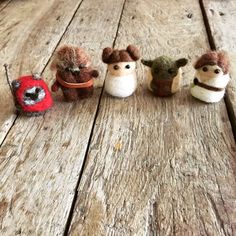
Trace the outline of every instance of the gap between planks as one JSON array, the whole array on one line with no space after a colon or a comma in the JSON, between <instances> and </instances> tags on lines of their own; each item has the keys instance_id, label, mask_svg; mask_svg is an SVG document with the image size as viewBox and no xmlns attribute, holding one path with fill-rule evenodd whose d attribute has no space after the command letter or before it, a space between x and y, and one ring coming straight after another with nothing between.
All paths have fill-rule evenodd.
<instances>
[{"instance_id":1,"label":"gap between planks","mask_svg":"<svg viewBox=\"0 0 236 236\"><path fill-rule=\"evenodd\" d=\"M61 41L68 29L70 25L73 20L74 17L79 9L81 5L84 0L81 0L81 1L78 6L75 10L70 20L64 30L60 38L56 44L55 43L54 49L53 49L51 54L48 59L40 74L44 74L43 73L48 65L54 53ZM16 115L16 116L13 121L10 127L6 133L5 136L0 144L0 148L4 143L4 142L6 139L8 135L14 126L19 116L18 112ZM7 5L2 9L0 10L2 10L13 0L10 0L8 4L7 2Z\"/></svg>"},{"instance_id":2,"label":"gap between planks","mask_svg":"<svg viewBox=\"0 0 236 236\"><path fill-rule=\"evenodd\" d=\"M97 210L98 207L94 202L95 202L95 200L99 201L96 198L96 188L101 182L98 181L99 177L101 179L103 178L101 177L104 172L103 166L105 169L105 165L108 163L102 163L105 162L102 156L97 156L96 154L97 150L94 150L94 154L95 153L94 155L90 149L89 151L91 152L89 153L86 152L85 167L83 170L84 178L82 177L81 183L78 183L79 187L80 186L78 190L81 195L78 199L83 201L78 201L78 203L74 211L75 214L73 215L77 215L78 219L74 219L74 229L70 229L72 230L71 234L78 232L79 227L77 228L78 225L80 220L83 221L83 217L85 217L84 220L86 217L87 222L88 222L92 223L87 225L91 227L89 228L93 228L93 226L97 224L98 228L102 225L101 222L102 221L104 220L104 216L101 212L101 214L98 213L99 217L95 223L93 224L92 221L93 219L95 220L95 216L94 217L94 218L92 216L97 214L95 213L98 211L102 210L101 209ZM223 200L221 193L221 189L224 185L217 182L218 181L216 173L215 173L215 168L217 167L217 163L215 164L213 164L214 159L213 162L210 157L208 160L208 155L214 151L214 146L213 148L209 147L208 148L202 140L199 145L201 148L202 153L199 154L207 153L206 154L207 166L208 168L213 170L214 172L212 175L215 179L214 186L215 187L214 191L218 190L221 197ZM203 205L206 204L208 204L210 208L211 209L212 209L216 218L217 222L221 227L221 222L222 220L217 217L218 215L218 209L216 209L214 201L212 204L212 196L202 196L205 192L206 191L203 187L203 189L200 188L202 186L198 185L201 186L196 190L200 192L196 195L198 195L198 199L196 201L195 193L194 194L195 204L198 205L202 204L202 201L205 200L206 200ZM219 112L222 107L222 111L226 110L225 109L225 104L220 105L221 103L217 104L219 105L213 105L210 112L212 112L213 116L206 117L208 122L211 121L211 118L215 118L216 122L219 120ZM106 97L106 98L103 97L104 101L103 99L102 105L101 103L99 103L101 107L103 104L103 108L101 109L99 115L103 116L100 113L105 113L103 114L107 115L107 110L105 110L104 106L108 107L111 103L111 105L118 104L118 101L116 104L115 100L110 99ZM173 202L175 203L171 205L172 207L173 217L173 221L180 221L182 220L177 218L179 217L175 217L175 213L178 209L176 206L176 202ZM99 167L97 166L96 165L97 169L93 168L93 164L91 164L97 157L101 159L99 165ZM95 145L96 143L97 145L96 140L99 139L99 143L97 144L101 144L100 139L100 135L102 134L98 134L96 139L96 134L91 144L91 146ZM204 115L200 116L197 112L196 114L196 122L200 121L202 122L204 118ZM206 215L210 212L207 211L208 209L204 212L205 211L205 207L204 207L195 210L199 210L203 211L201 213ZM209 131L208 135L212 138L214 138L214 131L210 130ZM225 132L226 134L229 133L231 138L232 132L231 134L231 129L226 124L225 126L229 128L225 130L230 132ZM202 130L202 132L205 135L202 137L206 137L205 129L207 126L208 125L203 125ZM92 176L89 175L95 175L96 169L98 172L97 177L93 176L95 178L92 180L89 178ZM219 157L219 155L216 148L216 150L213 154L213 158L215 153L216 157ZM203 186L205 185L205 181L209 180L207 179L209 178L203 179L204 175L202 175L202 181L204 180ZM153 212L155 212L157 210L154 201L153 208ZM176 171L178 171L178 169L173 168L171 163L171 168L169 169L173 169L173 172ZM90 199L90 194L88 190L89 187L94 190L91 190L91 197ZM206 38L206 50L208 47L208 41ZM105 130L102 127L102 131L100 130L99 129L99 124L97 130L101 132ZM104 176L104 177L108 183L110 179L106 178L106 176ZM173 232L174 233L179 230L174 228ZM214 106L216 109L216 116L214 116L214 111L215 113ZM109 231L112 232L114 234L119 231L115 231L115 228L114 231ZM88 210L86 211L90 212L88 213L85 212L86 206ZM122 163L122 161L121 160L117 160L117 162ZM103 196L99 191L99 197ZM202 11L199 11L199 15L201 16ZM201 110L199 106L199 110L197 111L201 111L204 112L204 110ZM135 99L133 96L129 101ZM105 202L103 203L107 203L107 199L104 197L105 198ZM221 230L225 231L224 226L223 228L219 230ZM109 187L111 187L109 182L107 189ZM214 217L212 217L212 222L214 222ZM206 176L208 175L208 171L206 171ZM183 216L185 216L185 210L183 213ZM217 227L212 230L217 230L218 224ZM173 173L172 174L172 179L173 177L175 173ZM80 213L80 208L78 207L81 207L81 216ZM127 1L130 5L132 3L128 1ZM184 222L182 225L184 230ZM203 25L202 28L205 29L204 25L202 24ZM105 118L103 117L99 117L100 119ZM111 142L110 146L112 146L113 143ZM121 205L118 205L118 209L122 204L122 202ZM92 147L91 147L91 149L97 149ZM232 156L234 150L232 149ZM231 154L231 153L228 153L229 157ZM174 183L174 187L178 186L176 185ZM203 174L204 172L204 170L200 170L202 171ZM103 184L106 185L102 181L102 186ZM86 200L82 198L84 197L87 199ZM196 129L196 133L198 130L200 129ZM116 220L114 216L113 220ZM220 136L215 135L218 137L216 138L220 137ZM120 41L123 43L124 43L122 40ZM106 154L106 151L103 152L105 152L104 155ZM93 186L93 182L94 184L96 186ZM83 183L84 185L86 187L83 187ZM181 203L182 203L180 199L179 201ZM190 222L190 227L191 225L191 220ZM197 134L201 134L202 133L197 133ZM114 176L116 175L113 172ZM116 181L119 182L119 179ZM92 195L93 192L95 195ZM224 203L224 200L221 201ZM198 204L195 202L198 201ZM207 107L206 105L206 109L208 109ZM204 161L206 160L202 160L200 161ZM111 164L115 164L117 163L113 163ZM120 186L120 182L118 185ZM214 195L214 199L215 201L215 197ZM202 199L202 197L204 197L203 200ZM190 204L191 206L192 208L192 204ZM198 214L197 212L196 217L199 213ZM174 227L175 227L174 223L173 222ZM113 129L116 131L118 130ZM115 204L113 201L112 204L113 202L115 206ZM90 213L90 216L89 218L89 214ZM189 223L188 221L186 224ZM198 102L194 103L197 104L197 103ZM102 123L100 122L99 122L100 124ZM201 138L200 135L199 138ZM105 143L104 141L103 145ZM210 143L213 144L213 143L214 142ZM168 154L171 155L171 154L172 153ZM100 170L101 172L101 173L99 172ZM208 184L210 183L208 182L207 182ZM192 186L195 187L195 186L196 185ZM91 202L91 206L90 203L90 201ZM92 205L93 203L95 204L93 205ZM94 208L91 207L94 206ZM112 217L108 218L111 219L111 218ZM183 92L182 95L184 94ZM105 103L107 102L108 104ZM208 113L203 113L206 114ZM196 162L197 164L197 159ZM88 165L86 164L89 163ZM183 173L184 175L184 170ZM125 201L124 204L125 206Z\"/></svg>"},{"instance_id":3,"label":"gap between planks","mask_svg":"<svg viewBox=\"0 0 236 236\"><path fill-rule=\"evenodd\" d=\"M94 38L94 33L90 30L88 33L85 27L84 27L86 23L84 23L80 26L82 35L80 35L80 40L78 41L76 36L75 38L71 32L79 32L74 30L77 29L78 23L84 22L83 18L86 17L88 18L85 21L89 21L90 20L87 14L91 14L91 9L95 12L95 8L90 8L92 0L84 1L85 5L82 5L85 7L80 7L79 14L76 14L78 15L74 17L73 23L71 24L69 29L61 43L68 43L68 41L74 44L82 43L82 45L86 47L86 45L91 48L90 49L92 52L94 48L90 46L94 45L93 41L90 42L85 38ZM116 28L119 21L122 8L123 4L123 1L112 5L114 4L108 4L110 7L107 9L111 12L115 9L116 9L117 14L112 13L109 15L105 14L107 13L101 14L101 18L103 26L105 27L105 32L104 30L100 33L106 33L109 29L113 32L111 37L107 37L102 41L103 37L99 37L98 44L101 46L99 46L95 44L95 49L100 51L100 49L108 45L106 44L112 44L113 41L114 43L114 39L116 36L117 32ZM70 106L73 114L78 113L74 110L79 107L81 108L85 108L85 113L88 115L84 115L91 117L91 122L87 122L92 124L91 125L91 126L85 134L82 132L84 132L84 128L79 128L78 131L80 131L85 135L87 136L86 141L86 143L83 148L81 158L78 157L78 151L77 153L73 155L74 160L78 160L80 159L81 161L78 161L78 166L75 162L75 167L76 165L80 169L84 161L84 159L88 141L91 133L93 123L97 109L97 104L99 96L101 91L97 90L97 96L93 96L98 99L96 100L90 100L90 107L86 102L82 102L82 104L81 105L77 104L78 106L74 105L74 107ZM78 180L79 174L74 177L73 186L67 188L66 192L65 190L66 197L69 201L68 206L67 204L67 209L65 210L64 206L59 207L62 211L66 211L64 221L63 219L63 223L61 219L61 214L58 214L58 218L60 215L61 229L57 224L56 228L52 227L56 225L52 221L53 226L51 227L43 228L47 226L41 222L42 226L42 229L40 225L37 230L47 230L51 232L53 231L55 233L56 230L61 232L62 235L65 229L65 225L71 208L71 203L72 203L75 192L75 186ZM11 143L15 141L10 137L13 133L12 131L8 136L8 137L7 141L5 141L3 146L7 146L5 145L11 146L7 142ZM22 232L25 231L29 232L29 226L25 227L24 229L25 224L29 221L23 222L24 223L20 225ZM105 66L102 67L104 68L100 68L101 74L101 78L104 78L105 73ZM68 124L63 124L67 122L67 120L63 120L63 119L66 115L62 117L61 122L62 128L63 128ZM96 10L104 10L105 8L105 2L101 1L100 0L100 4L103 3L102 7L101 7ZM39 130L42 130L42 124L38 124L38 122L34 122L37 123L33 126L37 129L38 129L37 125L39 125ZM57 139L63 142L63 141L67 140L67 137L60 137ZM46 152L50 154L47 155L51 155L49 150L50 146L50 140L49 142L49 146L47 146L47 148ZM52 77L52 73L49 69L48 72L48 77L50 78ZM97 17L92 17L93 26L96 21ZM20 121L16 123L15 128L14 130L19 128L19 125ZM80 144L84 143L84 142L83 138L78 140L82 143ZM46 113L45 118L46 120L48 116L49 115L51 114L47 114ZM22 210L23 208L19 208L15 210L23 211ZM72 125L68 125L67 127L72 129ZM30 151L26 153L30 159L31 158L28 154L30 153ZM74 169L70 167L70 173ZM14 152L12 156L17 155ZM52 156L56 156L55 152ZM52 177L50 173L48 177ZM70 178L70 174L66 177ZM21 194L24 196L21 198L25 198L24 194ZM53 169L55 165L53 162ZM67 166L65 162L65 169ZM37 172L33 174L36 176ZM60 193L60 197L62 195L61 191ZM43 127L47 129L44 130L48 129L48 127ZM21 161L20 165L24 163L22 162ZM96 60L97 62L98 60L98 56ZM96 104L93 107L92 104ZM25 128L23 125L23 129L25 130ZM73 147L73 144L69 146ZM74 173L77 173L77 171L74 171ZM36 217L40 218L40 215ZM46 220L47 222L48 218L47 216ZM88 41L88 46L87 43L84 43ZM61 168L60 166L60 171L62 171ZM67 22L71 19L69 18ZM100 60L100 55L99 57L99 62ZM92 117L90 116L91 114L92 112ZM60 164L60 160L59 162L58 166ZM14 141L9 141L9 140L13 140ZM53 146L50 148L53 149ZM81 171L79 170L78 170L79 173ZM62 33L64 29L65 28L63 28ZM76 120L77 124L78 120ZM27 138L28 134L26 134ZM69 196L67 195L71 195L71 197ZM22 205L24 206L24 202ZM48 213L46 209L45 212L47 212ZM57 41L55 42L58 42L58 38ZM51 54L50 52L49 57ZM34 163L34 160L30 160L33 161ZM39 70L42 71L42 69ZM39 137L36 138L39 139ZM47 61L46 59L45 62ZM46 75L45 78L47 77ZM23 124L24 126L24 121ZM78 146L78 141L77 144ZM43 145L42 146L44 149ZM49 165L50 167L50 162ZM62 174L57 174L60 175ZM72 179L73 181L73 176ZM40 183L40 178L39 181ZM62 204L63 205L66 203ZM23 218L24 220L24 215Z\"/></svg>"},{"instance_id":4,"label":"gap between planks","mask_svg":"<svg viewBox=\"0 0 236 236\"><path fill-rule=\"evenodd\" d=\"M102 91L99 97L99 101L97 107L95 116L91 132L86 150L85 156L80 175L79 176L78 181L76 185L74 198L72 204L68 218L65 229L63 236L67 236L71 225L71 221L72 221L76 202L78 197L78 189L83 173L87 159L88 154L90 145L91 144L91 140L93 136L95 126L98 115L104 88L104 84L103 83ZM208 19L204 5L203 0L199 0L199 3L201 11L203 18L204 24L206 31L209 44L211 50L216 50L216 45L214 39ZM236 141L236 124L234 111L233 111L231 102L226 93L225 99L224 99L228 115L232 128L233 134ZM122 18L123 13L126 1L127 0L124 0L123 7L121 12L120 19L118 25L116 34L113 43L113 48L115 45L118 34L119 29Z\"/></svg>"},{"instance_id":5,"label":"gap between planks","mask_svg":"<svg viewBox=\"0 0 236 236\"><path fill-rule=\"evenodd\" d=\"M92 135L93 135L94 127L97 118L98 112L99 114L99 109L102 93L101 93L99 97L99 102L96 109L96 113L94 121L92 126L92 130L90 135L88 145L86 151L85 156L81 173L78 180L78 184L76 185L79 185L80 180L83 173L83 169L86 161L87 156L90 143ZM80 6L83 1L82 0L78 7L75 11L73 17L72 16L71 20L67 26L58 43L55 47L55 49L56 49L66 31L70 24L74 16L78 10ZM117 36L121 19L122 17L123 10L122 10L120 19L119 24L117 30L117 31L113 44L114 47L115 43ZM50 57L47 62L45 66L42 71L43 72L48 64L50 60L51 57ZM71 212L70 214L73 214L73 210L74 206L73 207L74 201L74 200L73 200ZM75 201L77 197L77 189L76 187L75 193ZM71 221L70 217L68 220L68 224L70 224L70 219ZM15 122L17 118L16 116L16 118L12 126L14 126ZM125 1L124 0L123 8L124 10L125 2ZM65 230L65 234L66 236L66 232ZM205 23L205 18L204 21ZM201 0L200 2L202 2ZM72 218L72 215L71 216ZM69 228L69 225L68 226Z\"/></svg>"},{"instance_id":6,"label":"gap between planks","mask_svg":"<svg viewBox=\"0 0 236 236\"><path fill-rule=\"evenodd\" d=\"M0 4L0 12L6 8L12 1L13 0L7 0L9 1L5 1L1 3Z\"/></svg>"},{"instance_id":7,"label":"gap between planks","mask_svg":"<svg viewBox=\"0 0 236 236\"><path fill-rule=\"evenodd\" d=\"M91 131L86 149L86 150L83 163L82 164L80 175L79 175L77 184L76 184L74 196L69 214L66 224L65 229L63 236L67 236L70 228L72 219L73 219L73 215L78 196L78 188L83 174L84 168L85 170L85 165L89 151L90 146L94 131L96 122L98 117L99 111L100 106L103 93L104 89L104 82L102 88L99 98L99 100L97 106L95 115ZM123 13L126 1L127 0L124 0L120 16L116 32L112 45L113 49L114 48L118 34ZM107 75L107 71L105 77L105 79Z\"/></svg>"},{"instance_id":8,"label":"gap between planks","mask_svg":"<svg viewBox=\"0 0 236 236\"><path fill-rule=\"evenodd\" d=\"M203 20L205 25L206 30L210 48L212 49L210 50L217 50L216 44L214 38L209 21L206 11L205 5L204 4L204 0L199 0L199 2L201 10L203 16ZM227 89L225 95L224 100L229 120L232 128L232 132L234 136L234 140L236 141L236 115L233 108L233 105L228 94Z\"/></svg>"}]
</instances>

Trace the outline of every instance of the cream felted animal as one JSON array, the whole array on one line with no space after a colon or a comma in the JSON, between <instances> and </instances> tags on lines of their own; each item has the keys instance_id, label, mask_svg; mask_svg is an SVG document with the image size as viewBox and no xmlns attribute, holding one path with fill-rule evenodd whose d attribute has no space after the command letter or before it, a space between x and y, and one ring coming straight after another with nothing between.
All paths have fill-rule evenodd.
<instances>
[{"instance_id":1,"label":"cream felted animal","mask_svg":"<svg viewBox=\"0 0 236 236\"><path fill-rule=\"evenodd\" d=\"M191 95L198 99L208 103L213 103L218 102L224 97L226 87L230 79L229 72L229 62L228 58L226 54L221 52L212 51L201 56L196 63L195 66L196 71L195 75L194 82L191 88Z\"/></svg>"},{"instance_id":2,"label":"cream felted animal","mask_svg":"<svg viewBox=\"0 0 236 236\"><path fill-rule=\"evenodd\" d=\"M103 50L102 59L104 63L108 64L108 75L105 81L105 91L109 94L115 97L125 98L133 94L136 89L137 85L136 73L135 71L136 65L136 61L140 58L139 51L135 46L129 45L126 50L121 50L109 48L106 48Z\"/></svg>"}]
</instances>

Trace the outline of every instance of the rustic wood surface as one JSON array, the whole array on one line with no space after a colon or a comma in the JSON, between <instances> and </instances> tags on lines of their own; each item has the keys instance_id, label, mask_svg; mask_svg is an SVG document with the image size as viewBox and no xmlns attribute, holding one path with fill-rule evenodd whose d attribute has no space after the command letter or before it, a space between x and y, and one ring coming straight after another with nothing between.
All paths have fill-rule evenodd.
<instances>
[{"instance_id":1,"label":"rustic wood surface","mask_svg":"<svg viewBox=\"0 0 236 236\"><path fill-rule=\"evenodd\" d=\"M163 54L177 57L186 56L191 60L187 68L184 68L184 87L180 93L169 99L154 98L145 90L144 81L145 74L142 65L138 67L139 88L134 97L122 100L114 99L104 94L101 101L100 108L81 181L78 190L78 196L70 231L70 235L233 235L236 230L236 190L234 158L236 154L235 146L224 102L213 105L208 105L195 100L189 95L189 85L193 78L192 60L199 54L208 49L208 45L201 12L198 3L186 0L179 2L175 1L170 4L166 1L139 0L139 1L126 1L119 31L115 47L125 47L129 41L140 46L142 50L143 58L148 58Z\"/></svg>"},{"instance_id":2,"label":"rustic wood surface","mask_svg":"<svg viewBox=\"0 0 236 236\"><path fill-rule=\"evenodd\" d=\"M234 40L236 36L233 31L236 14L236 5L233 0L223 1L203 0L207 18L203 19L199 1L182 0L168 1L136 0L115 0L47 1L8 0L0 2L0 97L0 235L124 235L236 235L236 147L231 126L235 118L228 119L225 101L213 105L201 103L190 96L189 88L194 72L192 65L198 56L213 46L207 35L206 24L209 23L211 34L216 47L231 51L232 64L236 65ZM146 70L139 61L137 71L139 82L135 95L125 99L115 99L102 92L101 88L96 89L92 98L69 104L62 101L61 94L53 95L55 102L54 107L42 117L27 118L14 115L14 108L2 65L8 63L11 78L16 78L21 74L36 71L42 72L49 85L55 77L49 68L51 57L55 49L64 43L74 44L85 48L91 56L94 65L100 72L100 77L96 81L97 87L102 86L106 73L106 67L101 61L101 50L108 45L123 49L131 42L139 47L143 58L147 59L162 55L169 55L177 58L186 57L190 60L188 66L184 68L184 80L181 92L170 98L156 98L149 93L146 86ZM232 79L228 93L229 100L235 110L235 83ZM235 77L234 65L231 77Z\"/></svg>"},{"instance_id":3,"label":"rustic wood surface","mask_svg":"<svg viewBox=\"0 0 236 236\"><path fill-rule=\"evenodd\" d=\"M214 40L213 44L217 49L222 50L228 52L230 58L231 64L231 80L228 87L227 92L226 101L230 111L231 120L234 131L236 133L236 75L236 66L235 68L236 62L236 29L235 25L236 19L236 1L232 0L226 1L203 0L203 1L207 16L207 19L209 23L211 32ZM235 133L235 139L236 135Z\"/></svg>"},{"instance_id":4,"label":"rustic wood surface","mask_svg":"<svg viewBox=\"0 0 236 236\"><path fill-rule=\"evenodd\" d=\"M0 11L4 9L12 0L2 0L0 3Z\"/></svg>"},{"instance_id":5,"label":"rustic wood surface","mask_svg":"<svg viewBox=\"0 0 236 236\"><path fill-rule=\"evenodd\" d=\"M17 234L28 235L61 235L64 231L75 191L78 178L85 154L101 90L99 88L91 99L81 101L74 104L68 104L60 101L60 97L55 97L56 103L52 111L47 113L44 117L30 118L19 117L10 131L1 148L0 155L0 179L1 183L0 202L1 215L0 222L0 234L11 235ZM111 0L106 2L100 1L87 0L82 3L61 41L62 44L67 43L71 43L83 46L89 50L92 56L95 66L100 61L101 49L106 46L112 46L116 32L123 4L122 0L115 3ZM44 74L49 80L54 79L54 76L47 67ZM101 65L99 70L103 79L106 70L105 66ZM27 58L23 57L20 62L30 60ZM63 13L65 6L61 10ZM23 67L26 68L25 62Z\"/></svg>"},{"instance_id":6,"label":"rustic wood surface","mask_svg":"<svg viewBox=\"0 0 236 236\"><path fill-rule=\"evenodd\" d=\"M9 71L11 79L15 79L23 73L41 72L50 58L54 50L70 21L80 2L76 0L70 0L70 4L62 0L58 1L57 0L51 1L44 0L40 1L32 1L22 0L20 1L13 1L2 10L0 14L0 79L0 93L6 102L0 104L0 110L5 112L0 112L0 144L3 141L7 133L13 124L16 117L9 87L6 80L3 64L9 64Z\"/></svg>"}]
</instances>

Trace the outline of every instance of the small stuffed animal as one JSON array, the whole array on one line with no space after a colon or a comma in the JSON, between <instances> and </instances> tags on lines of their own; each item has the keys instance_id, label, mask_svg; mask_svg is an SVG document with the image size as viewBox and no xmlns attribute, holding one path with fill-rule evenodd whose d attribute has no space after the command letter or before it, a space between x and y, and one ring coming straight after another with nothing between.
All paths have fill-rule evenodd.
<instances>
[{"instance_id":1,"label":"small stuffed animal","mask_svg":"<svg viewBox=\"0 0 236 236\"><path fill-rule=\"evenodd\" d=\"M39 74L32 74L34 75L30 75L22 76L16 80L12 81L11 86L12 93L14 97L16 107L18 112L27 116L38 116L43 114L51 107L53 103L50 92L47 85Z\"/></svg>"},{"instance_id":2,"label":"small stuffed animal","mask_svg":"<svg viewBox=\"0 0 236 236\"><path fill-rule=\"evenodd\" d=\"M151 68L148 72L148 87L151 92L153 92L154 95L162 97L163 96L170 96L175 93L179 90L181 86L182 76L182 72L181 67L185 66L187 64L188 60L184 58L179 59L177 60L173 60L170 58L166 56L162 56L152 60L141 60L142 64L146 65L147 66Z\"/></svg>"},{"instance_id":3,"label":"small stuffed animal","mask_svg":"<svg viewBox=\"0 0 236 236\"><path fill-rule=\"evenodd\" d=\"M105 81L105 91L109 94L115 97L125 98L133 94L136 89L137 85L136 73L135 71L136 65L136 61L140 58L139 51L135 46L129 45L126 50L122 50L114 49L108 47L103 50L102 59L104 63L108 64L108 73L107 77Z\"/></svg>"},{"instance_id":4,"label":"small stuffed animal","mask_svg":"<svg viewBox=\"0 0 236 236\"><path fill-rule=\"evenodd\" d=\"M230 79L229 72L229 60L226 54L221 52L211 51L201 56L197 61L194 68L196 69L195 77L191 88L191 92L192 96L207 103L214 103L220 101L223 97L225 93L225 89Z\"/></svg>"},{"instance_id":5,"label":"small stuffed animal","mask_svg":"<svg viewBox=\"0 0 236 236\"><path fill-rule=\"evenodd\" d=\"M56 71L56 80L53 84L51 88L53 92L57 92L60 87L62 91L66 101L74 101L80 99L78 98L83 98L91 96L93 92L93 78L95 78L99 75L97 70L92 69L91 65L91 61L89 57L83 49L78 47L65 45L63 46L55 53L54 58L51 64L51 69Z\"/></svg>"}]
</instances>

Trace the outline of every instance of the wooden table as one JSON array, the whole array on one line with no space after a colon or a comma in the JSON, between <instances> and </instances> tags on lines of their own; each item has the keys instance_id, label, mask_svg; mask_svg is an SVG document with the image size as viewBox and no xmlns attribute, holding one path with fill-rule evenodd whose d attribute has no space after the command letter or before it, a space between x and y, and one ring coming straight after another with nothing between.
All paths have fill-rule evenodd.
<instances>
[{"instance_id":1,"label":"wooden table","mask_svg":"<svg viewBox=\"0 0 236 236\"><path fill-rule=\"evenodd\" d=\"M236 137L236 0L202 0L147 0L31 0L6 0L0 2L0 62L9 64L10 78L15 79L20 75L32 72L42 72L48 84L52 84L55 75L49 68L53 52L62 44L73 44L85 48L92 57L93 63L100 72L94 97L73 103L67 103L63 101L61 94L54 95L55 106L42 117L30 118L15 115L13 102L6 80L4 68L0 68L0 207L0 235L108 235L112 236L131 235L236 235L236 147L233 133ZM156 98L147 91L144 66L139 62L137 71L139 84L135 95L125 99L116 99L109 96L101 89L106 76L106 67L101 60L102 48L109 46L124 48L131 43L137 45L141 49L142 58L147 59L162 55L168 55L175 58L186 57L191 61L184 69L184 80L181 92L170 98ZM231 60L231 80L225 99L217 104L205 104L192 98L189 92L189 87L194 75L193 64L198 56L210 49L228 50Z\"/></svg>"}]
</instances>

